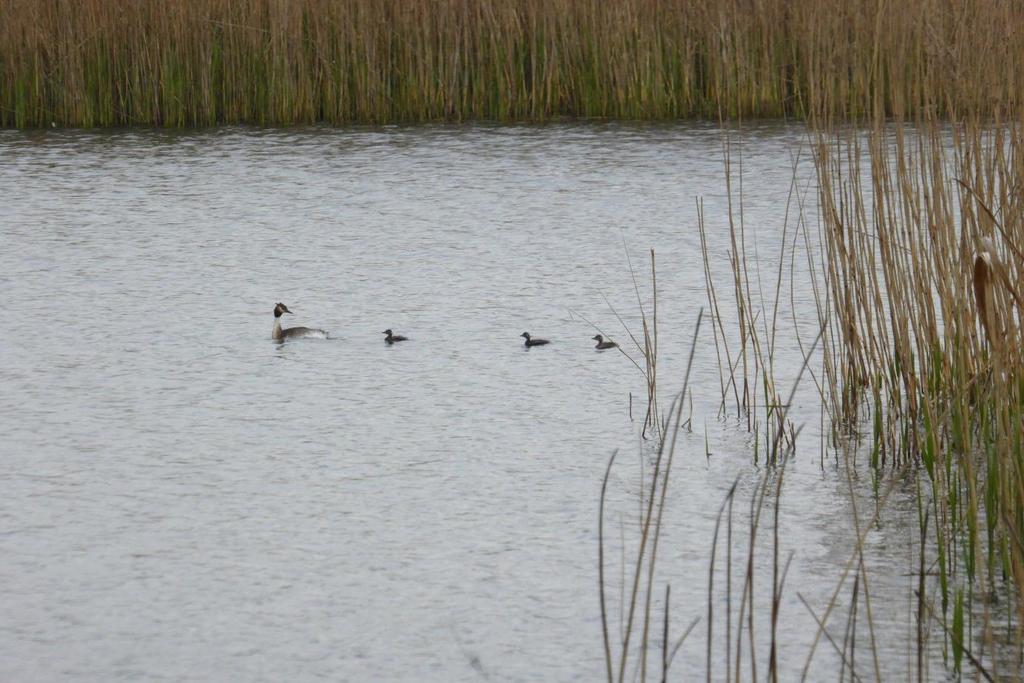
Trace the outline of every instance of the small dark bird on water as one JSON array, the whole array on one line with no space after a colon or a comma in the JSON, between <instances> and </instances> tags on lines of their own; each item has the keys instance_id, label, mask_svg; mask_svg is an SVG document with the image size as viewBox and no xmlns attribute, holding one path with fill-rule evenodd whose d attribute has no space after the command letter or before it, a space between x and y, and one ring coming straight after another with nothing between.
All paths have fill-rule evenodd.
<instances>
[{"instance_id":1,"label":"small dark bird on water","mask_svg":"<svg viewBox=\"0 0 1024 683\"><path fill-rule=\"evenodd\" d=\"M614 348L618 346L616 342L609 340L604 340L603 336L599 334L591 338L597 341L595 348L599 350L604 350Z\"/></svg>"},{"instance_id":2,"label":"small dark bird on water","mask_svg":"<svg viewBox=\"0 0 1024 683\"><path fill-rule=\"evenodd\" d=\"M537 338L531 338L531 336L528 332L524 332L519 336L525 338L525 346L527 347L540 346L545 345L550 343L549 340Z\"/></svg>"},{"instance_id":3,"label":"small dark bird on water","mask_svg":"<svg viewBox=\"0 0 1024 683\"><path fill-rule=\"evenodd\" d=\"M389 328L382 333L386 335L385 342L390 345L396 342L406 341L407 337L399 335L394 335L391 329Z\"/></svg>"}]
</instances>

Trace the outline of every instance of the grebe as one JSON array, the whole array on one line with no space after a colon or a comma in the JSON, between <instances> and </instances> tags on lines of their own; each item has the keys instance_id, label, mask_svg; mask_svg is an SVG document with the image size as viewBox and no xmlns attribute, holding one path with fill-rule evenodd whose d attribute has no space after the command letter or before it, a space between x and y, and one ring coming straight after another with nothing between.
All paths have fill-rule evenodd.
<instances>
[{"instance_id":1,"label":"grebe","mask_svg":"<svg viewBox=\"0 0 1024 683\"><path fill-rule=\"evenodd\" d=\"M595 347L595 349L602 350L613 348L618 346L616 342L608 340L609 341L605 341L602 335L598 334L591 338L598 342Z\"/></svg>"},{"instance_id":2,"label":"grebe","mask_svg":"<svg viewBox=\"0 0 1024 683\"><path fill-rule=\"evenodd\" d=\"M389 328L382 333L386 335L385 342L390 345L396 342L406 341L408 338L404 336L398 335L394 335L391 329Z\"/></svg>"},{"instance_id":3,"label":"grebe","mask_svg":"<svg viewBox=\"0 0 1024 683\"><path fill-rule=\"evenodd\" d=\"M525 338L525 347L542 346L550 343L549 340L537 338L531 338L531 336L528 332L524 332L519 336Z\"/></svg>"},{"instance_id":4,"label":"grebe","mask_svg":"<svg viewBox=\"0 0 1024 683\"><path fill-rule=\"evenodd\" d=\"M293 314L283 303L277 303L274 309L274 323L272 335L272 340L281 341L288 339L296 339L306 337L327 338L327 334L324 330L304 327L297 327L282 329L280 319L283 313Z\"/></svg>"}]
</instances>

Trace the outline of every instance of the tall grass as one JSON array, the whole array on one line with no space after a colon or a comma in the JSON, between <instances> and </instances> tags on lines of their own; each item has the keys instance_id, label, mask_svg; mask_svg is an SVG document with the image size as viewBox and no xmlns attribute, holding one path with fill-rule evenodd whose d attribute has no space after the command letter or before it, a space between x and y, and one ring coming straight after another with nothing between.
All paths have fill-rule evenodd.
<instances>
[{"instance_id":1,"label":"tall grass","mask_svg":"<svg viewBox=\"0 0 1024 683\"><path fill-rule=\"evenodd\" d=\"M934 493L926 508L934 521L941 600L937 614L951 630L973 627L962 622L962 600L984 602L1007 589L1016 597L1017 621L1024 618L1024 453L1024 355L1020 279L1024 265L1024 199L1024 129L1017 121L981 124L969 119L944 128L928 118L908 127L880 123L863 133L824 134L818 139L817 163L832 315L828 320L831 351L825 358L837 440L854 433L868 442L875 467L920 461ZM990 645L994 635L984 623L980 633ZM963 632L953 634L954 643L965 641Z\"/></svg>"},{"instance_id":2,"label":"tall grass","mask_svg":"<svg viewBox=\"0 0 1024 683\"><path fill-rule=\"evenodd\" d=\"M956 670L966 661L987 678L982 662L1008 638L1024 653L1024 316L1024 195L1024 121L959 114L950 108L941 121L934 110L906 122L884 119L879 111L868 127L833 127L825 118L814 119L810 135L816 172L820 233L803 232L812 260L813 288L823 340L817 383L826 417L822 419L839 466L852 469L851 458L863 454L878 483L919 467L924 481L918 490L922 535L928 532L935 551L936 600L925 597L923 550L917 624L938 623ZM732 401L755 433L763 423L766 440L792 433L792 427L771 417L778 400L772 362L781 277L773 277L775 292L767 301L758 274L748 272L746 262L759 256L749 252L743 239L742 198L730 213L731 240L728 289L715 281L705 246L708 298L723 368L722 404ZM718 303L730 288L738 319L730 326L719 313ZM789 248L785 232L779 245L779 263L793 262L798 234ZM867 599L869 578L861 565L852 577ZM763 448L767 463L774 466L773 448ZM813 238L820 238L820 251L809 247ZM765 397L759 411L755 398Z\"/></svg>"},{"instance_id":3,"label":"tall grass","mask_svg":"<svg viewBox=\"0 0 1024 683\"><path fill-rule=\"evenodd\" d=\"M734 116L804 116L817 112L848 119L879 110L899 115L940 103L945 108L983 112L1019 105L1024 90L1024 6L1011 2L942 0L884 3L873 0L500 0L194 0L186 3L145 0L0 0L0 126L40 126L270 124L461 120L542 120L565 116L640 119Z\"/></svg>"},{"instance_id":4,"label":"tall grass","mask_svg":"<svg viewBox=\"0 0 1024 683\"><path fill-rule=\"evenodd\" d=\"M697 317L681 391L673 400L658 435L658 444L646 485L641 487L635 554L627 558L623 547L619 634L614 639L611 627L613 610L608 595L611 582L606 574L606 501L610 476L617 462L615 453L609 460L601 486L598 517L598 578L606 680L669 680L669 671L681 646L703 619L706 636L706 680L757 680L760 666L767 680L779 681L780 660L779 645L792 636L781 631L781 606L792 555L781 557L779 515L786 464L792 457L795 434L784 451L779 443L765 447L777 455L762 475L750 501L749 526L744 530L749 539L745 562L736 566L743 571L737 604L733 581L733 508L739 479L733 482L717 512L709 555L706 611L691 620L680 635L670 634L672 620L671 584L664 583L664 598L658 607L651 600L658 587L658 552L672 468L677 452L679 431L687 429L682 415L704 312ZM840 575L834 598L820 619L811 606L800 596L845 669L848 664L852 680L859 680L853 669L855 646L851 628L841 645L824 629L852 565L859 559L850 612L855 615L860 600L866 603L870 623L870 603L865 589L861 598L857 588L868 580L863 561L864 532L858 527L851 558ZM765 615L759 607L762 597L754 588L762 579L755 568L756 542L769 511L771 515L771 572L769 593L768 637L755 637L755 622L763 624ZM822 335L818 335L811 345L785 401L781 404L779 421L785 425L790 404ZM655 608L661 608L661 634L655 633ZM725 586L717 586L715 578L724 574ZM712 658L717 648L725 663ZM725 560L725 567L715 570L718 559ZM876 680L881 680L875 653ZM814 656L816 638L807 659ZM772 407L762 406L763 411L770 415ZM724 549L720 549L724 526ZM766 653L759 645L767 644Z\"/></svg>"}]
</instances>

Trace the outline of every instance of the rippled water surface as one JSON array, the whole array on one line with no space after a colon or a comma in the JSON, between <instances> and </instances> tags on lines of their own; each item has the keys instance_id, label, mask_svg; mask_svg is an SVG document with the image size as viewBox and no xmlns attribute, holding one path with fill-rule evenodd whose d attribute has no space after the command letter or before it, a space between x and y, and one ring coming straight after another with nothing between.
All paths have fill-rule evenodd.
<instances>
[{"instance_id":1,"label":"rippled water surface","mask_svg":"<svg viewBox=\"0 0 1024 683\"><path fill-rule=\"evenodd\" d=\"M681 384L689 340L705 295L695 199L703 198L714 271L727 276L728 225L721 134L706 126L645 127L560 125L545 127L454 127L280 131L0 133L0 278L5 320L0 337L0 680L595 680L604 674L596 561L598 493L608 457L620 451L610 483L608 568L613 640L620 636L621 537L634 545L641 467L649 471L650 449L641 436L645 386L638 370L622 354L594 352L589 320L627 344L613 307L637 334L641 327L626 248L650 312L648 248L657 251L662 407ZM747 508L762 473L752 461L754 438L734 411L719 419L720 380L710 324L703 326L695 359L691 431L683 434L673 469L659 559L659 587L670 581L673 635L702 618L671 666L679 681L705 673L708 562L716 511L738 477L734 563L745 557ZM801 672L815 625L797 594L822 613L849 557L853 520L845 468L821 461L817 407L801 398L802 445L785 474L779 549L791 561L781 613L781 667L787 681ZM733 142L744 197L743 220L771 299L786 213L792 242L799 202L814 199L804 162L790 191L803 129L772 125L749 129ZM867 538L874 616L882 674L897 679L909 672L917 513L910 483L888 499L886 518ZM295 312L288 323L326 328L331 339L271 342L272 306L280 300ZM797 266L793 301L781 301L779 325L816 320L810 289ZM768 633L771 548L760 539L757 636ZM776 361L785 380L795 377L803 358L794 337L780 332ZM835 678L839 659L823 640L810 669ZM862 517L874 510L870 480L853 484ZM518 335L525 329L554 343L526 351ZM864 631L858 664L867 680L874 674ZM842 641L849 590L829 630ZM412 341L387 348L380 331L390 327Z\"/></svg>"}]
</instances>

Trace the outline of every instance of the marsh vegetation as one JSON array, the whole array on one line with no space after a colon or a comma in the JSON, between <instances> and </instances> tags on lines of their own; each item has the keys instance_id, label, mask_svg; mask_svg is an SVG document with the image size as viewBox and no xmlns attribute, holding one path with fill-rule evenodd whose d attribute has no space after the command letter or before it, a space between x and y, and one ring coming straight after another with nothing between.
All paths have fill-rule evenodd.
<instances>
[{"instance_id":1,"label":"marsh vegetation","mask_svg":"<svg viewBox=\"0 0 1024 683\"><path fill-rule=\"evenodd\" d=\"M875 113L907 115L933 107L987 113L1018 108L1024 80L1024 50L1018 37L1024 9L1012 2L915 2L747 0L680 2L673 0L513 0L509 2L452 0L209 0L180 3L126 0L0 0L0 126L40 126L273 124L406 122L454 120L541 121L562 117L604 117L653 120L686 117L808 117L817 112L844 119Z\"/></svg>"}]
</instances>

